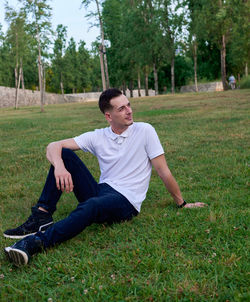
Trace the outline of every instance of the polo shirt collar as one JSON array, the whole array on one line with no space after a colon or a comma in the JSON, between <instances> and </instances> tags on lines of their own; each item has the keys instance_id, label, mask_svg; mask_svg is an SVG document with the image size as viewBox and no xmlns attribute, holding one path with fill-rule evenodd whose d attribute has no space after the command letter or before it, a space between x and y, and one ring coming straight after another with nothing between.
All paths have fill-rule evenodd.
<instances>
[{"instance_id":1,"label":"polo shirt collar","mask_svg":"<svg viewBox=\"0 0 250 302\"><path fill-rule=\"evenodd\" d=\"M120 135L113 132L111 126L107 128L106 135L107 133L107 136L113 140L115 140L119 137L121 137L125 138L129 136L131 132L133 124L132 125L128 127L125 131L120 134Z\"/></svg>"}]
</instances>

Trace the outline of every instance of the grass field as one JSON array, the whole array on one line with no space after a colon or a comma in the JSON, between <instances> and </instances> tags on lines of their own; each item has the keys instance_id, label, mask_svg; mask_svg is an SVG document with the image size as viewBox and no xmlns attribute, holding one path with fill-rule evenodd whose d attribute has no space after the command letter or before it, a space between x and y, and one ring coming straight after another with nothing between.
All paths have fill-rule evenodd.
<instances>
[{"instance_id":1,"label":"grass field","mask_svg":"<svg viewBox=\"0 0 250 302\"><path fill-rule=\"evenodd\" d=\"M185 199L190 202L199 201L208 203L208 207L201 209L188 209L178 210L154 170L149 190L140 215L129 222L111 225L93 225L73 239L34 257L28 266L17 268L7 262L3 253L4 246L11 245L13 241L0 236L0 301L157 301L250 301L249 286L249 241L248 237L249 215L249 111L250 90L236 90L227 92L188 94L183 94L131 100L135 121L149 122L156 128L165 151L168 164L179 184ZM89 130L107 126L104 118L97 107L96 103L54 105L45 107L45 113L40 113L39 107L30 107L18 109L0 109L0 232L20 224L29 216L31 207L37 200L41 192L49 165L45 157L45 148L49 142L75 136ZM73 194L64 194L58 205L58 209L54 216L56 221L66 216L77 204ZM78 153L96 177L100 176L97 161L91 154Z\"/></svg>"}]
</instances>

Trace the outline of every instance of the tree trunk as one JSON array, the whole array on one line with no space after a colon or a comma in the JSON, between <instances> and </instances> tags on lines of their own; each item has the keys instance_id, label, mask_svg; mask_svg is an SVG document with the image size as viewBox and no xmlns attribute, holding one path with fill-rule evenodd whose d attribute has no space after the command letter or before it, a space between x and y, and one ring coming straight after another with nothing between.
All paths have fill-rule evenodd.
<instances>
[{"instance_id":1,"label":"tree trunk","mask_svg":"<svg viewBox=\"0 0 250 302\"><path fill-rule=\"evenodd\" d=\"M109 81L108 66L107 61L106 50L104 40L104 33L102 19L98 0L95 0L96 2L97 9L99 20L101 35L102 45L102 49L104 61L104 65L105 69L104 69L106 77L106 87L109 88L110 86Z\"/></svg>"},{"instance_id":2,"label":"tree trunk","mask_svg":"<svg viewBox=\"0 0 250 302\"><path fill-rule=\"evenodd\" d=\"M158 95L159 91L158 90L158 77L157 70L155 62L153 66L154 68L154 81L155 95Z\"/></svg>"},{"instance_id":3,"label":"tree trunk","mask_svg":"<svg viewBox=\"0 0 250 302\"><path fill-rule=\"evenodd\" d=\"M237 76L238 83L240 83L241 77L239 72L238 74L238 78Z\"/></svg>"},{"instance_id":4,"label":"tree trunk","mask_svg":"<svg viewBox=\"0 0 250 302\"><path fill-rule=\"evenodd\" d=\"M23 93L24 103L26 106L26 93L24 83L24 77L23 73L22 60L21 62L21 68L20 66L21 73L21 77L22 89Z\"/></svg>"},{"instance_id":5,"label":"tree trunk","mask_svg":"<svg viewBox=\"0 0 250 302\"><path fill-rule=\"evenodd\" d=\"M15 87L17 90L18 80L18 66L19 68L18 59L18 34L17 31L15 36L16 38L16 60L15 75ZM15 102L16 104L16 99Z\"/></svg>"},{"instance_id":6,"label":"tree trunk","mask_svg":"<svg viewBox=\"0 0 250 302\"><path fill-rule=\"evenodd\" d=\"M130 80L129 84L130 96L132 99L133 97L133 80Z\"/></svg>"},{"instance_id":7,"label":"tree trunk","mask_svg":"<svg viewBox=\"0 0 250 302\"><path fill-rule=\"evenodd\" d=\"M16 63L16 66L14 70L15 76L15 90L16 88L15 95L15 107L16 109L17 97L17 93L18 79L18 63Z\"/></svg>"},{"instance_id":8,"label":"tree trunk","mask_svg":"<svg viewBox=\"0 0 250 302\"><path fill-rule=\"evenodd\" d=\"M171 61L171 91L173 95L175 92L175 77L174 70L175 60L174 53Z\"/></svg>"},{"instance_id":9,"label":"tree trunk","mask_svg":"<svg viewBox=\"0 0 250 302\"><path fill-rule=\"evenodd\" d=\"M245 66L245 75L247 78L248 74L248 63L246 63Z\"/></svg>"},{"instance_id":10,"label":"tree trunk","mask_svg":"<svg viewBox=\"0 0 250 302\"><path fill-rule=\"evenodd\" d=\"M145 96L148 96L149 95L148 88L148 75L147 68L146 66L145 75Z\"/></svg>"},{"instance_id":11,"label":"tree trunk","mask_svg":"<svg viewBox=\"0 0 250 302\"><path fill-rule=\"evenodd\" d=\"M46 100L46 73L45 66L44 64L43 71L43 104L45 104Z\"/></svg>"},{"instance_id":12,"label":"tree trunk","mask_svg":"<svg viewBox=\"0 0 250 302\"><path fill-rule=\"evenodd\" d=\"M64 88L62 78L62 74L61 72L61 76L60 83L61 93L64 99Z\"/></svg>"},{"instance_id":13,"label":"tree trunk","mask_svg":"<svg viewBox=\"0 0 250 302\"><path fill-rule=\"evenodd\" d=\"M15 87L17 87L18 79L18 64L16 64L16 66L14 70L15 76Z\"/></svg>"},{"instance_id":14,"label":"tree trunk","mask_svg":"<svg viewBox=\"0 0 250 302\"><path fill-rule=\"evenodd\" d=\"M102 45L100 43L99 47L100 63L101 71L102 81L103 91L106 90L106 85L105 74L104 70L103 57Z\"/></svg>"},{"instance_id":15,"label":"tree trunk","mask_svg":"<svg viewBox=\"0 0 250 302\"><path fill-rule=\"evenodd\" d=\"M19 72L18 79L18 83L16 89L15 105L15 109L19 108L18 107L19 92L20 83L21 79L21 72L22 72L20 67Z\"/></svg>"},{"instance_id":16,"label":"tree trunk","mask_svg":"<svg viewBox=\"0 0 250 302\"><path fill-rule=\"evenodd\" d=\"M22 60L22 58L20 62L21 74L22 88L24 92L25 87L24 82L23 68Z\"/></svg>"},{"instance_id":17,"label":"tree trunk","mask_svg":"<svg viewBox=\"0 0 250 302\"><path fill-rule=\"evenodd\" d=\"M195 91L198 92L198 88L197 75L197 42L195 39L194 44L194 77L195 87Z\"/></svg>"},{"instance_id":18,"label":"tree trunk","mask_svg":"<svg viewBox=\"0 0 250 302\"><path fill-rule=\"evenodd\" d=\"M109 80L108 67L107 61L106 50L104 43L103 45L103 53L104 61L105 69L106 81L106 85L108 89L110 86Z\"/></svg>"},{"instance_id":19,"label":"tree trunk","mask_svg":"<svg viewBox=\"0 0 250 302\"><path fill-rule=\"evenodd\" d=\"M221 74L223 86L223 89L225 90L229 87L227 87L226 70L226 48L225 35L222 35L222 39L221 52Z\"/></svg>"},{"instance_id":20,"label":"tree trunk","mask_svg":"<svg viewBox=\"0 0 250 302\"><path fill-rule=\"evenodd\" d=\"M122 86L123 93L126 97L126 84L124 80Z\"/></svg>"},{"instance_id":21,"label":"tree trunk","mask_svg":"<svg viewBox=\"0 0 250 302\"><path fill-rule=\"evenodd\" d=\"M140 74L140 70L138 70L138 97L141 97L141 83Z\"/></svg>"},{"instance_id":22,"label":"tree trunk","mask_svg":"<svg viewBox=\"0 0 250 302\"><path fill-rule=\"evenodd\" d=\"M40 96L40 100L41 112L44 112L44 97L43 80L43 71L41 57L40 37L38 29L38 25L37 28L37 34L38 52L38 70L39 82Z\"/></svg>"},{"instance_id":23,"label":"tree trunk","mask_svg":"<svg viewBox=\"0 0 250 302\"><path fill-rule=\"evenodd\" d=\"M126 96L126 85L125 81L123 81L122 86L122 90L124 95Z\"/></svg>"}]
</instances>

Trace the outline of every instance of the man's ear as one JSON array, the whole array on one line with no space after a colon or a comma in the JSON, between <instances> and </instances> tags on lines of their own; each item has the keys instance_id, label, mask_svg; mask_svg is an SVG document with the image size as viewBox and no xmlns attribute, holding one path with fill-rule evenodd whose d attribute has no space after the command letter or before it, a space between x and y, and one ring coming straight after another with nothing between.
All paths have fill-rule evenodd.
<instances>
[{"instance_id":1,"label":"man's ear","mask_svg":"<svg viewBox=\"0 0 250 302\"><path fill-rule=\"evenodd\" d=\"M111 115L109 111L106 111L105 113L105 117L108 122L111 122L112 120Z\"/></svg>"}]
</instances>

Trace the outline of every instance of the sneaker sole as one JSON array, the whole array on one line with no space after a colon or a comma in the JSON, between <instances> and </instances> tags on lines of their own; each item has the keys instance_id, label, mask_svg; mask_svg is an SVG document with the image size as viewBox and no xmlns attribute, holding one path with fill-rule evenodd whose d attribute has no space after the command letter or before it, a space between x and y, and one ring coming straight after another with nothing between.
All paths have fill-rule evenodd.
<instances>
[{"instance_id":1,"label":"sneaker sole","mask_svg":"<svg viewBox=\"0 0 250 302\"><path fill-rule=\"evenodd\" d=\"M22 239L28 236L36 234L36 231L35 233L31 233L24 235L18 235L20 236L16 235L9 235L3 234L5 238L18 239Z\"/></svg>"},{"instance_id":2,"label":"sneaker sole","mask_svg":"<svg viewBox=\"0 0 250 302\"><path fill-rule=\"evenodd\" d=\"M21 250L9 247L6 247L4 250L6 255L9 260L10 261L14 263L17 266L27 265L28 261L28 255L24 252Z\"/></svg>"},{"instance_id":3,"label":"sneaker sole","mask_svg":"<svg viewBox=\"0 0 250 302\"><path fill-rule=\"evenodd\" d=\"M6 247L5 249L4 247L4 252L9 261L12 261L9 255L9 253L10 247Z\"/></svg>"},{"instance_id":4,"label":"sneaker sole","mask_svg":"<svg viewBox=\"0 0 250 302\"><path fill-rule=\"evenodd\" d=\"M33 235L40 231L41 231L43 234L46 230L47 229L54 224L54 222L51 222L47 224L41 226L37 232L35 232L23 235L10 235L3 233L3 234L5 238L18 239L22 239L28 236ZM46 229L42 230L45 226L46 228Z\"/></svg>"}]
</instances>

